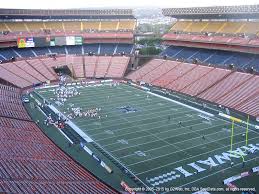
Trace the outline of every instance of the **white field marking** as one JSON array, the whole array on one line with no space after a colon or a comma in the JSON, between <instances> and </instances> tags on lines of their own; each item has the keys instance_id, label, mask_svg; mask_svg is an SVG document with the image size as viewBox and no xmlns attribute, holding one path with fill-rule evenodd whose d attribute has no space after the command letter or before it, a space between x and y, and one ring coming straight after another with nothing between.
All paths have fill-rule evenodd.
<instances>
[{"instance_id":1,"label":"white field marking","mask_svg":"<svg viewBox=\"0 0 259 194\"><path fill-rule=\"evenodd\" d=\"M142 129L137 125L138 126L131 126L131 128L135 128L134 127L139 129L141 130L135 131L134 131L127 133L121 134L117 136L116 135L113 137L108 137L100 139L97 140L100 141L113 138L116 137L118 137L131 134L133 133L145 131L148 131L152 129L161 128L161 126L156 127L147 129ZM186 122L195 121L199 121L199 119L195 119L191 120L186 120ZM173 122L175 123L170 123L173 124L177 124L177 122ZM160 132L158 133L153 133L155 134L159 134ZM165 126L169 126L167 125L169 124L165 125ZM141 136L144 137L146 136ZM183 118L182 116L181 118ZM179 129L178 127L177 129Z\"/></svg>"},{"instance_id":2,"label":"white field marking","mask_svg":"<svg viewBox=\"0 0 259 194\"><path fill-rule=\"evenodd\" d=\"M178 142L174 143L173 145L182 143L188 141L193 140L199 138L200 138L200 134L198 137L196 137L188 139ZM184 149L180 149L177 151L176 152L172 152L169 154L161 155L164 156L165 156L175 153L179 152L179 150L184 150L182 151L187 150L191 148L186 148ZM223 131L219 131L215 132L207 135L214 135L222 132ZM214 142L213 143L217 141L211 141L209 142L205 143L207 144L201 144L204 145ZM158 157L152 158L153 159L159 158L162 156L156 156ZM150 149L153 150L159 149L162 147L158 147L160 148ZM150 143L155 142L157 141L153 141L151 142L147 142ZM195 146L193 147L196 147L201 146L199 145ZM207 129L209 128L205 128L203 129ZM171 137L172 136L168 137L171 138ZM136 146L131 146L134 147ZM121 158L123 157L118 157ZM224 137L223 139L225 139ZM148 151L150 151L149 149ZM113 150L112 152L114 152Z\"/></svg>"},{"instance_id":3,"label":"white field marking","mask_svg":"<svg viewBox=\"0 0 259 194\"><path fill-rule=\"evenodd\" d=\"M96 130L109 128L115 126L119 126L121 124L125 124L125 122L116 122L117 120L121 121L121 119L118 119L114 120L107 120L107 122L102 122L102 125L106 125L105 126L98 128L91 129L87 131L96 131ZM87 123L89 124L80 125L78 126L84 127L88 127L92 125L92 123ZM112 122L116 123L116 125L107 125L107 123L109 123ZM137 122L144 121L148 119L139 119L141 120L134 121ZM187 112L185 111L183 112L179 112L175 114L177 114L181 114ZM139 125L140 126L152 123L153 122L148 123ZM164 121L162 122L166 121L166 119L162 119L161 122ZM178 116L174 118L176 118L183 117L180 115L179 116L179 117ZM159 118L157 117L151 117L154 118ZM164 116L163 118L165 118ZM151 118L147 118L149 119ZM76 123L78 123L77 121Z\"/></svg>"},{"instance_id":4,"label":"white field marking","mask_svg":"<svg viewBox=\"0 0 259 194\"><path fill-rule=\"evenodd\" d=\"M225 138L218 139L214 141L207 142L207 143L201 145L205 145L216 142L220 140L223 140L229 137L223 137ZM163 155L153 158L152 159L152 160L158 158L166 156L171 154L172 153ZM174 143L176 144L181 143L194 139L198 138L196 137L197 138L188 139L180 142ZM219 131L211 134L209 135L214 135L223 131ZM139 163L145 162L146 161L142 161L140 162L139 162L132 164L129 165L133 165ZM182 150L190 149L191 148L186 148ZM238 133L240 134L234 135L236 136L241 134L243 133ZM192 148L200 146L199 144L198 146L196 146L192 147ZM180 151L175 151L178 152ZM149 160L151 160L150 158Z\"/></svg>"},{"instance_id":5,"label":"white field marking","mask_svg":"<svg viewBox=\"0 0 259 194\"><path fill-rule=\"evenodd\" d=\"M166 99L167 100L183 106L196 111L207 115L213 117L214 115L212 114L201 110L188 105L182 103L168 98L166 97L161 96L157 94L155 94L151 92L146 92L148 93L155 96L159 97L163 99Z\"/></svg>"},{"instance_id":6,"label":"white field marking","mask_svg":"<svg viewBox=\"0 0 259 194\"><path fill-rule=\"evenodd\" d=\"M209 151L201 154L197 155L191 157L176 161L176 162L169 163L165 165L158 167L145 171L135 174L138 175L153 171L158 169L163 168L167 166L172 166L170 165L175 164L189 159L194 158L198 156L201 156L205 154L210 153L216 150L222 149L226 147L230 147L229 146L230 145L225 146L212 150ZM232 144L234 145L239 144L243 142L245 142L245 140L243 141L241 141L237 143ZM256 138L252 138L251 140L256 139L258 139L259 137L254 137ZM126 165L128 166L132 166L132 164L130 165ZM239 135L242 134L241 132ZM134 163L133 165L135 165Z\"/></svg>"},{"instance_id":7,"label":"white field marking","mask_svg":"<svg viewBox=\"0 0 259 194\"><path fill-rule=\"evenodd\" d=\"M181 128L176 128L176 129L164 131L156 133L154 133L155 135L169 132L179 130L181 130ZM151 136L151 134L147 135L142 136L129 139L126 139L130 141L131 140L139 139L145 137ZM171 137L175 137L183 135L193 133L191 132L186 132L188 133L184 133L173 136ZM116 144L118 143L110 143L112 144L107 144L103 146L105 147ZM152 129L159 128L160 128L160 127L156 127ZM200 129L197 131L203 130L205 129ZM191 121L196 121L194 120L188 120ZM100 140L96 141L99 142L99 141ZM199 124L201 124L200 122ZM120 137L119 135L118 137ZM166 138L168 138L167 136Z\"/></svg>"},{"instance_id":8,"label":"white field marking","mask_svg":"<svg viewBox=\"0 0 259 194\"><path fill-rule=\"evenodd\" d=\"M162 138L157 137L155 134L152 134L148 132L150 134L159 140L164 142L178 149L181 149L179 147L171 143L169 143L169 142ZM184 151L183 151L186 155L191 156L192 156L192 155ZM167 136L167 138L168 138L168 137Z\"/></svg>"},{"instance_id":9,"label":"white field marking","mask_svg":"<svg viewBox=\"0 0 259 194\"><path fill-rule=\"evenodd\" d=\"M115 132L123 130L130 128L132 128L132 126L128 127L116 127L114 128L119 128L121 129L113 130ZM93 136L99 135L104 133L103 130L102 132L96 133L93 134ZM148 123L137 125L139 126L148 125L154 122L150 122ZM165 125L160 125L163 126L169 126L171 124L175 124L173 123L168 123ZM95 131L100 129L105 128L105 129L108 127L102 127L100 128L96 128ZM163 122L163 124L166 120L164 119L161 120L157 122ZM143 119L135 121L133 122L138 122L143 121L146 119L141 120ZM174 117L174 119L181 117L183 116L181 115L178 116L180 117ZM159 118L157 117L150 117L153 118ZM115 126L113 125L109 127ZM116 123L115 127L117 125ZM132 118L131 116L130 118ZM155 123L157 123L156 121Z\"/></svg>"},{"instance_id":10,"label":"white field marking","mask_svg":"<svg viewBox=\"0 0 259 194\"><path fill-rule=\"evenodd\" d=\"M118 149L111 151L112 152L121 151L119 150L127 149L132 147L136 147L140 145L144 145L150 143L156 142L158 140L154 141L151 141L139 144L135 144L132 146L127 147ZM171 130L169 130L163 132L176 131L174 130L179 130L179 128ZM203 123L200 123L196 124L188 126L188 127L202 124ZM207 127L209 128L205 128L201 129L204 130L210 128L213 128L211 127ZM214 127L219 126L221 125L215 125ZM176 136L171 136L168 138L174 137ZM187 141L187 140L185 140L181 142ZM224 124L220 124L222 125ZM187 139L189 140L191 139ZM180 143L179 141L178 143Z\"/></svg>"},{"instance_id":11,"label":"white field marking","mask_svg":"<svg viewBox=\"0 0 259 194\"><path fill-rule=\"evenodd\" d=\"M126 118L142 117L146 117L147 115L151 115L163 112L167 112L172 113L172 110L163 108L162 108L146 109L142 107L141 108L141 109L145 109L147 113L144 113L142 112L144 111L138 112L141 113L143 114L142 115L132 114L133 115ZM188 109L183 108L181 109L177 109L180 110L184 110L186 111L181 112L181 111L175 113L177 114L181 114L186 112L190 112L188 111L187 110ZM105 114L107 114L107 115L114 112L118 112L116 111L109 112L111 111L105 111L104 115ZM121 120L122 119L118 119L114 120L108 120L106 121L113 122L117 120ZM156 109L161 109L163 110L158 112L156 111L155 113L154 110L158 110ZM113 117L118 118L118 115L114 115L116 116L108 117L111 118ZM76 123L81 123L86 120L81 120L83 121L79 121ZM149 112L153 112L154 113L148 113ZM172 115L170 114L170 116L174 116ZM160 117L164 117L162 116L158 116ZM165 118L165 116L166 116L168 115L164 115ZM150 107L152 106L147 106Z\"/></svg>"},{"instance_id":12,"label":"white field marking","mask_svg":"<svg viewBox=\"0 0 259 194\"><path fill-rule=\"evenodd\" d=\"M98 106L104 109L110 109L112 110L108 112L107 110L108 114L109 112L112 113L117 112L117 110L113 108L122 104L120 103L121 104L115 103L110 103L110 105L108 106ZM140 110L145 108L146 107L154 107L149 105L151 104L147 104L146 102L142 103L138 103L134 102L136 103L130 103L135 106L139 106L140 108ZM81 101L82 104L79 104L75 106L79 106L82 108L88 107L89 109L89 106L85 105L84 106L80 106L80 105L84 104L84 101ZM162 109L164 107L155 107L154 110L158 109ZM61 107L61 110L65 111L66 109L63 107ZM180 106L178 106L173 106L170 108L176 108ZM105 102L102 103L105 104ZM69 102L72 103L74 102ZM90 105L93 106L95 105ZM185 108L180 108L183 109ZM151 110L153 109L148 109ZM140 102L139 100L138 102Z\"/></svg>"},{"instance_id":13,"label":"white field marking","mask_svg":"<svg viewBox=\"0 0 259 194\"><path fill-rule=\"evenodd\" d=\"M193 181L187 183L180 186L178 187L182 187L181 188L188 185L204 179L219 173L221 172L229 169L239 165L243 163L241 162L239 163L237 163L231 167L231 166L220 170L216 172L212 173L209 174L209 175L202 177L198 179L196 179ZM250 158L252 159L247 160L247 162L252 161L257 159L255 158Z\"/></svg>"}]
</instances>

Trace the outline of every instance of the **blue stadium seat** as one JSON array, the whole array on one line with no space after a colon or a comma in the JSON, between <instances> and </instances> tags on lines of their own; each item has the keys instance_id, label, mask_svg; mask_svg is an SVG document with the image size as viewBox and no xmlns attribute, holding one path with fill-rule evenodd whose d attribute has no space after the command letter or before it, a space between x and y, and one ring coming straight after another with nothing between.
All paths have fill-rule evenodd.
<instances>
[{"instance_id":1,"label":"blue stadium seat","mask_svg":"<svg viewBox=\"0 0 259 194\"><path fill-rule=\"evenodd\" d=\"M49 47L49 48L52 54L53 53L62 54L66 54L65 49L65 47L63 46L57 46L53 47Z\"/></svg>"},{"instance_id":2,"label":"blue stadium seat","mask_svg":"<svg viewBox=\"0 0 259 194\"><path fill-rule=\"evenodd\" d=\"M0 54L6 58L7 60L13 57L18 57L18 55L11 49L13 48L10 48L6 49L0 49Z\"/></svg>"},{"instance_id":3,"label":"blue stadium seat","mask_svg":"<svg viewBox=\"0 0 259 194\"><path fill-rule=\"evenodd\" d=\"M244 53L236 53L238 54L234 54L233 58L232 56L229 60L227 60L225 64L234 64L234 66L242 68L243 67L247 66L247 64L253 60L254 56L255 55Z\"/></svg>"},{"instance_id":4,"label":"blue stadium seat","mask_svg":"<svg viewBox=\"0 0 259 194\"><path fill-rule=\"evenodd\" d=\"M132 51L133 45L131 44L118 44L116 53L118 54L124 52L126 54L133 54L131 53Z\"/></svg>"},{"instance_id":5,"label":"blue stadium seat","mask_svg":"<svg viewBox=\"0 0 259 194\"><path fill-rule=\"evenodd\" d=\"M74 46L66 46L68 53L69 54L75 54L82 55L82 46L81 45L78 45Z\"/></svg>"},{"instance_id":6,"label":"blue stadium seat","mask_svg":"<svg viewBox=\"0 0 259 194\"><path fill-rule=\"evenodd\" d=\"M88 45L83 45L84 53L85 54L86 54L90 52L95 53L93 54L98 54L98 52L99 44L86 44Z\"/></svg>"},{"instance_id":7,"label":"blue stadium seat","mask_svg":"<svg viewBox=\"0 0 259 194\"><path fill-rule=\"evenodd\" d=\"M14 48L15 51L19 54L20 54L21 57L26 57L24 58L31 57L35 57L34 53L33 53L31 48Z\"/></svg>"},{"instance_id":8,"label":"blue stadium seat","mask_svg":"<svg viewBox=\"0 0 259 194\"><path fill-rule=\"evenodd\" d=\"M224 65L224 62L230 58L233 54L232 52L224 51L217 51L214 55L207 60L206 59L206 63L208 63L218 65Z\"/></svg>"},{"instance_id":9,"label":"blue stadium seat","mask_svg":"<svg viewBox=\"0 0 259 194\"><path fill-rule=\"evenodd\" d=\"M170 46L159 55L164 56L166 56L164 55L171 57L175 56L177 54L184 49L184 47L178 46Z\"/></svg>"},{"instance_id":10,"label":"blue stadium seat","mask_svg":"<svg viewBox=\"0 0 259 194\"><path fill-rule=\"evenodd\" d=\"M33 48L33 51L37 54L35 55L40 56L44 55L49 54L49 51L47 47L40 47L36 48Z\"/></svg>"},{"instance_id":11,"label":"blue stadium seat","mask_svg":"<svg viewBox=\"0 0 259 194\"><path fill-rule=\"evenodd\" d=\"M114 49L115 51L116 44L101 44L100 54L102 55L106 55L104 54L110 55L114 54Z\"/></svg>"}]
</instances>

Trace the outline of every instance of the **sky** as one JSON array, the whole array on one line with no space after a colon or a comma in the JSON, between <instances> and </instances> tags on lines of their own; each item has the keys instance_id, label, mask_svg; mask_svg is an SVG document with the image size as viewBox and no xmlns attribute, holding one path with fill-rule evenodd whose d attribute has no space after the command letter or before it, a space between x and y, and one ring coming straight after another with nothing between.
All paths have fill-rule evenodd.
<instances>
[{"instance_id":1,"label":"sky","mask_svg":"<svg viewBox=\"0 0 259 194\"><path fill-rule=\"evenodd\" d=\"M258 0L200 0L0 0L0 8L36 9L62 9L85 8L92 8L90 9L97 8L126 8L147 7L173 8L186 7L199 7L210 6L233 5L255 4L259 4Z\"/></svg>"}]
</instances>

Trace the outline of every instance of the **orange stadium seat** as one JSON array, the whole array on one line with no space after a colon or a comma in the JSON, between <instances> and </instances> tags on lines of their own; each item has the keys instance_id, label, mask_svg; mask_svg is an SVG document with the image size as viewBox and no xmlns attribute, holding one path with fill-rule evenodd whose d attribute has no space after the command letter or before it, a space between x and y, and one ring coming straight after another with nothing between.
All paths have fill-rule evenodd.
<instances>
[{"instance_id":1,"label":"orange stadium seat","mask_svg":"<svg viewBox=\"0 0 259 194\"><path fill-rule=\"evenodd\" d=\"M99 30L100 24L100 22L82 22L83 24L83 29L86 30Z\"/></svg>"},{"instance_id":2,"label":"orange stadium seat","mask_svg":"<svg viewBox=\"0 0 259 194\"><path fill-rule=\"evenodd\" d=\"M116 21L109 22L107 21L102 21L101 24L101 31L116 31L118 26L118 22Z\"/></svg>"},{"instance_id":3,"label":"orange stadium seat","mask_svg":"<svg viewBox=\"0 0 259 194\"><path fill-rule=\"evenodd\" d=\"M118 30L134 30L136 25L136 22L134 21L120 21L119 23Z\"/></svg>"},{"instance_id":4,"label":"orange stadium seat","mask_svg":"<svg viewBox=\"0 0 259 194\"><path fill-rule=\"evenodd\" d=\"M71 22L65 21L67 22L63 22L63 24L66 32L67 31L81 31L82 27L81 29L81 22Z\"/></svg>"}]
</instances>

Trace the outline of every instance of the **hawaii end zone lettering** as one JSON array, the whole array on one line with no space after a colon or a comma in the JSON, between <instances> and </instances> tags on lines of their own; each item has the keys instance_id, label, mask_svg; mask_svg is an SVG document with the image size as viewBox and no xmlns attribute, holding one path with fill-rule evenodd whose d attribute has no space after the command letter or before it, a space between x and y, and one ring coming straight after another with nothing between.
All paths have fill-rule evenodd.
<instances>
[{"instance_id":1,"label":"hawaii end zone lettering","mask_svg":"<svg viewBox=\"0 0 259 194\"><path fill-rule=\"evenodd\" d=\"M227 151L217 155L211 156L204 160L200 160L190 163L185 166L181 166L173 169L170 172L147 179L147 180L152 186L156 186L170 182L174 181L176 179L183 177L187 178L188 177L194 176L195 174L204 172L211 168L219 166L228 162L229 164L232 160L236 160L242 158L248 154L249 153L254 154L252 153L259 152L259 143L257 144L249 144L246 146L242 146L236 149L237 150Z\"/></svg>"}]
</instances>

